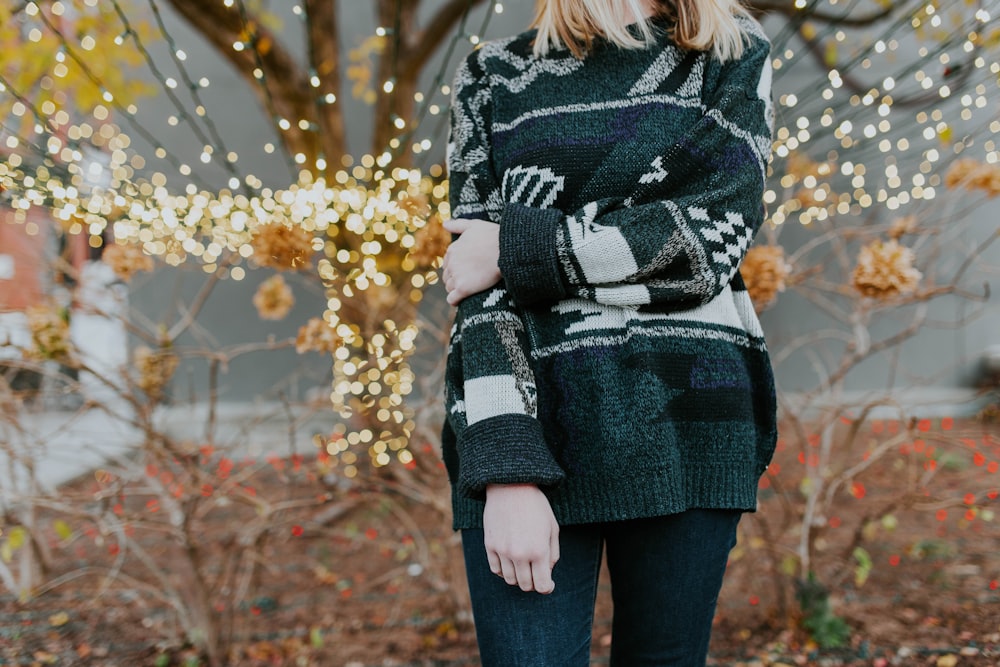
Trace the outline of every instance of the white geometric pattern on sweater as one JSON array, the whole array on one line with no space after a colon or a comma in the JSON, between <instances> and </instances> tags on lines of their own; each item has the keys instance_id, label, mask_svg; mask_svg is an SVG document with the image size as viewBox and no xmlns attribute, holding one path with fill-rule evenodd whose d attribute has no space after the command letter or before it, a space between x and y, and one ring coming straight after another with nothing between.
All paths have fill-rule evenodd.
<instances>
[{"instance_id":1,"label":"white geometric pattern on sweater","mask_svg":"<svg viewBox=\"0 0 1000 667\"><path fill-rule=\"evenodd\" d=\"M658 94L634 98L593 102L565 104L533 109L522 114L507 122L495 122L492 127L495 132L507 132L530 120L552 116L564 116L572 114L586 114L591 112L624 109L646 106L652 103L660 103L681 108L697 108L702 110L706 109L699 99L682 98L674 94Z\"/></svg>"},{"instance_id":2,"label":"white geometric pattern on sweater","mask_svg":"<svg viewBox=\"0 0 1000 667\"><path fill-rule=\"evenodd\" d=\"M497 59L510 65L520 73L518 76L509 78L493 71L490 77L490 84L501 84L513 93L520 93L538 78L541 74L549 74L559 76L565 76L571 74L583 66L583 61L569 55L563 58L548 58L540 59L532 57L527 58L521 57L511 52L507 47L516 37L486 42L480 50L483 58Z\"/></svg>"},{"instance_id":3,"label":"white geometric pattern on sweater","mask_svg":"<svg viewBox=\"0 0 1000 667\"><path fill-rule=\"evenodd\" d=\"M704 80L704 69L705 61L704 57L699 57L694 64L688 77L684 83L678 88L675 94L680 97L691 98L700 98L702 91Z\"/></svg>"},{"instance_id":4,"label":"white geometric pattern on sweater","mask_svg":"<svg viewBox=\"0 0 1000 667\"><path fill-rule=\"evenodd\" d=\"M614 282L620 273L633 274L638 270L638 264L625 237L617 228L598 224L594 219L597 213L597 204L592 202L583 207L581 219L571 216L567 218L567 225L572 252L583 269L587 284L598 284Z\"/></svg>"},{"instance_id":5,"label":"white geometric pattern on sweater","mask_svg":"<svg viewBox=\"0 0 1000 667\"><path fill-rule=\"evenodd\" d=\"M729 283L750 243L752 236L752 230L744 222L742 215L737 212L725 212L725 220L712 220L705 209L696 207L689 207L688 212L691 219L713 223L700 229L701 236L710 243L706 246L712 251L711 257L715 264L724 268L718 272L720 285L725 285Z\"/></svg>"},{"instance_id":6,"label":"white geometric pattern on sweater","mask_svg":"<svg viewBox=\"0 0 1000 667\"><path fill-rule=\"evenodd\" d=\"M547 208L553 205L558 195L563 191L565 178L557 175L551 169L519 165L506 171L503 176L502 191L502 196L505 201L517 203L538 208Z\"/></svg>"},{"instance_id":7,"label":"white geometric pattern on sweater","mask_svg":"<svg viewBox=\"0 0 1000 667\"><path fill-rule=\"evenodd\" d=\"M734 331L746 331L750 336L763 337L763 333L746 291L734 292L728 284L716 297L709 302L691 309L669 312L640 311L582 299L568 299L559 302L551 309L567 320L563 335L587 332L595 337L574 337L572 341L550 345L545 340L531 355L537 359L565 350L567 345L571 347L586 345L586 341L605 341L610 337L620 340L649 331L657 325L674 326L684 323L696 323L697 328L706 325ZM735 340L745 341L746 336L738 336ZM566 317L575 314L578 318Z\"/></svg>"},{"instance_id":8,"label":"white geometric pattern on sweater","mask_svg":"<svg viewBox=\"0 0 1000 667\"><path fill-rule=\"evenodd\" d=\"M664 49L628 92L629 97L647 94L656 91L659 86L676 68L682 60L681 51L677 49Z\"/></svg>"},{"instance_id":9,"label":"white geometric pattern on sweater","mask_svg":"<svg viewBox=\"0 0 1000 667\"><path fill-rule=\"evenodd\" d=\"M627 310L605 305L582 299L567 299L556 303L551 309L554 312L559 313L568 324L564 330L564 334L571 334L583 331L622 331L627 323ZM581 318L574 321L566 315L577 315Z\"/></svg>"},{"instance_id":10,"label":"white geometric pattern on sweater","mask_svg":"<svg viewBox=\"0 0 1000 667\"><path fill-rule=\"evenodd\" d=\"M488 418L505 414L526 414L523 391L527 390L534 394L536 386L523 384L513 375L494 375L465 379L465 407L467 423L470 425Z\"/></svg>"},{"instance_id":11,"label":"white geometric pattern on sweater","mask_svg":"<svg viewBox=\"0 0 1000 667\"><path fill-rule=\"evenodd\" d=\"M638 283L632 284L627 283L604 287L606 286L595 287L593 298L598 303L625 308L635 308L652 302L652 297L646 285Z\"/></svg>"},{"instance_id":12,"label":"white geometric pattern on sweater","mask_svg":"<svg viewBox=\"0 0 1000 667\"><path fill-rule=\"evenodd\" d=\"M683 60L682 51L670 49L663 52L633 86L628 93L629 97L649 94L655 92ZM691 68L686 81L674 92L678 97L689 98L700 96L704 76L705 54L701 54Z\"/></svg>"},{"instance_id":13,"label":"white geometric pattern on sweater","mask_svg":"<svg viewBox=\"0 0 1000 667\"><path fill-rule=\"evenodd\" d=\"M769 126L773 126L773 119L774 113L771 95L771 91L773 72L770 60L764 63L758 84L757 95L764 103L765 107L765 115Z\"/></svg>"},{"instance_id":14,"label":"white geometric pattern on sweater","mask_svg":"<svg viewBox=\"0 0 1000 667\"><path fill-rule=\"evenodd\" d=\"M638 181L642 184L648 184L654 181L661 182L670 174L663 166L662 156L657 156L650 165L653 169L653 170L642 175Z\"/></svg>"}]
</instances>

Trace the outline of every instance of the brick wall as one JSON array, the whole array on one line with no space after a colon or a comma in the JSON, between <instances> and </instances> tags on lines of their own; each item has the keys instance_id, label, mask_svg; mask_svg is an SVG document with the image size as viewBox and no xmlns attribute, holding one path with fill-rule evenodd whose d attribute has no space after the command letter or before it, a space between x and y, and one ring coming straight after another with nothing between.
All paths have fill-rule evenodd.
<instances>
[{"instance_id":1,"label":"brick wall","mask_svg":"<svg viewBox=\"0 0 1000 667\"><path fill-rule=\"evenodd\" d=\"M11 311L22 311L26 308L39 302L43 298L42 282L45 239L42 232L48 224L34 224L40 233L28 235L25 224L10 223L9 219L13 214L9 211L0 211L0 312ZM28 222L33 222L30 213Z\"/></svg>"}]
</instances>

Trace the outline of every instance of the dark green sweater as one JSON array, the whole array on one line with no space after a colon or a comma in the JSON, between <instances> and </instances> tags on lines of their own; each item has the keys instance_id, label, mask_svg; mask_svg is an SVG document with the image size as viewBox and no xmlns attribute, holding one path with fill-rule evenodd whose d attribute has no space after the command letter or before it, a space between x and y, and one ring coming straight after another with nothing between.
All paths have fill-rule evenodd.
<instances>
[{"instance_id":1,"label":"dark green sweater","mask_svg":"<svg viewBox=\"0 0 1000 667\"><path fill-rule=\"evenodd\" d=\"M453 217L487 219L500 224L500 285L465 299L459 306L449 348L443 453L452 484L455 528L481 526L483 490L489 483L535 483L545 489L560 524L628 519L679 512L693 507L755 510L757 482L772 456L776 434L774 385L762 332L737 268L764 217L762 195L771 145L771 119L769 42L756 22L741 19L748 38L742 58L722 64L709 53L680 50L660 21L656 47L626 51L600 41L582 61L559 49L540 59L532 55L533 32L483 45L463 62L455 77L448 161Z\"/></svg>"}]
</instances>

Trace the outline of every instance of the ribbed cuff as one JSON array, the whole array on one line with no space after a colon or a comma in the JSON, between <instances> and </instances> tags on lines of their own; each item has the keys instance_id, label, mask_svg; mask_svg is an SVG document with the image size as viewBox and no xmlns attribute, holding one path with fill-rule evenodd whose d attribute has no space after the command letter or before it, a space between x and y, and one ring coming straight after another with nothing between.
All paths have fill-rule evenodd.
<instances>
[{"instance_id":1,"label":"ribbed cuff","mask_svg":"<svg viewBox=\"0 0 1000 667\"><path fill-rule=\"evenodd\" d=\"M536 419L526 415L508 414L489 418L475 423L465 428L458 436L459 472L457 484L459 493L465 497L482 500L485 496L485 489L488 484L535 484L541 487L553 486L564 479L565 474L553 457L544 439L540 423Z\"/></svg>"},{"instance_id":2,"label":"ribbed cuff","mask_svg":"<svg viewBox=\"0 0 1000 667\"><path fill-rule=\"evenodd\" d=\"M542 301L558 301L568 294L562 281L556 242L556 230L563 214L557 209L542 209L509 202L505 207L501 218L499 268L509 292L516 303L523 306Z\"/></svg>"}]
</instances>

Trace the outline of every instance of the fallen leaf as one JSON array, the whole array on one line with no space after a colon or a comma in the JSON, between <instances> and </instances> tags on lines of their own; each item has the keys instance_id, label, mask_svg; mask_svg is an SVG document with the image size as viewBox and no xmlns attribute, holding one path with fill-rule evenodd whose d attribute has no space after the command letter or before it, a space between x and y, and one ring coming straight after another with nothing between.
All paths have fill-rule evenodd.
<instances>
[{"instance_id":1,"label":"fallen leaf","mask_svg":"<svg viewBox=\"0 0 1000 667\"><path fill-rule=\"evenodd\" d=\"M69 616L67 612L59 612L48 617L49 622L52 627L60 627L66 624L69 620Z\"/></svg>"},{"instance_id":2,"label":"fallen leaf","mask_svg":"<svg viewBox=\"0 0 1000 667\"><path fill-rule=\"evenodd\" d=\"M955 667L958 661L958 657L953 654L948 654L939 657L936 663L936 667Z\"/></svg>"}]
</instances>

